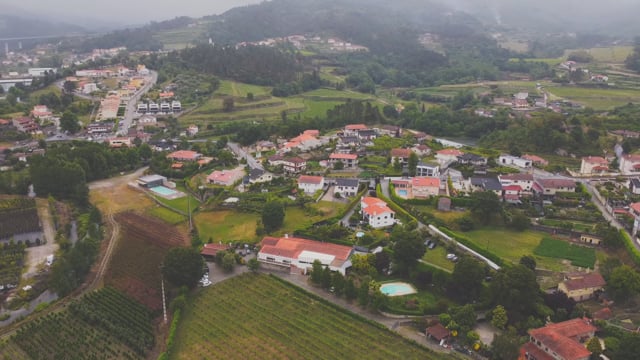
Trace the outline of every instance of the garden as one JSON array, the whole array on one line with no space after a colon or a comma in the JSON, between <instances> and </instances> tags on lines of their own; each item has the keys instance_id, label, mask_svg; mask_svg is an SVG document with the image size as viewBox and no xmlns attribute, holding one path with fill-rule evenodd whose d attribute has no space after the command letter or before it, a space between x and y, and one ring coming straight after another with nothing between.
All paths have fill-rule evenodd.
<instances>
[{"instance_id":1,"label":"garden","mask_svg":"<svg viewBox=\"0 0 640 360\"><path fill-rule=\"evenodd\" d=\"M534 255L570 260L572 265L587 268L593 269L596 261L596 251L592 248L571 244L566 241L545 237L541 241L539 246L534 251Z\"/></svg>"}]
</instances>

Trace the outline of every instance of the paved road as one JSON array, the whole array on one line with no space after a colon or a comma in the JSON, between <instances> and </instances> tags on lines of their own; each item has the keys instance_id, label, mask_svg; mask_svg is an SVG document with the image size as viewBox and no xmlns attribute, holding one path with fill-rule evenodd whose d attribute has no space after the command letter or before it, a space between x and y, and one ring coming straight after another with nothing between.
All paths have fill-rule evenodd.
<instances>
[{"instance_id":1,"label":"paved road","mask_svg":"<svg viewBox=\"0 0 640 360\"><path fill-rule=\"evenodd\" d=\"M250 154L243 149L240 145L236 143L228 142L227 147L238 157L246 159L247 163L251 169L257 169L264 170L263 165Z\"/></svg>"},{"instance_id":2,"label":"paved road","mask_svg":"<svg viewBox=\"0 0 640 360\"><path fill-rule=\"evenodd\" d=\"M46 257L53 254L57 251L59 246L55 241L55 230L47 199L36 199L38 215L41 220L45 243L43 245L27 248L27 270L24 276L28 278L37 275L38 265L42 264L46 261Z\"/></svg>"},{"instance_id":3,"label":"paved road","mask_svg":"<svg viewBox=\"0 0 640 360\"><path fill-rule=\"evenodd\" d=\"M145 82L144 86L137 91L130 99L127 103L124 118L119 122L122 124L121 128L117 131L116 135L126 135L128 131L132 124L134 118L136 114L137 107L137 103L141 97L149 91L157 82L158 74L156 71L150 71L150 75L147 77L145 77Z\"/></svg>"}]
</instances>

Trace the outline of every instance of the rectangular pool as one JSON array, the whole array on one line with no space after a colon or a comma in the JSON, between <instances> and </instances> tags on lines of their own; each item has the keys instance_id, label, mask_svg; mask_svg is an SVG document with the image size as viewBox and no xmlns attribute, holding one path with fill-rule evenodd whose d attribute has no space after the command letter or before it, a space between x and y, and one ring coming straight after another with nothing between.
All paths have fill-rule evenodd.
<instances>
[{"instance_id":1,"label":"rectangular pool","mask_svg":"<svg viewBox=\"0 0 640 360\"><path fill-rule=\"evenodd\" d=\"M173 196L177 194L177 191L171 189L164 186L157 186L149 189L151 190L151 191L158 194L162 196L168 197Z\"/></svg>"},{"instance_id":2,"label":"rectangular pool","mask_svg":"<svg viewBox=\"0 0 640 360\"><path fill-rule=\"evenodd\" d=\"M399 196L404 197L406 198L408 194L407 190L397 190L397 192Z\"/></svg>"}]
</instances>

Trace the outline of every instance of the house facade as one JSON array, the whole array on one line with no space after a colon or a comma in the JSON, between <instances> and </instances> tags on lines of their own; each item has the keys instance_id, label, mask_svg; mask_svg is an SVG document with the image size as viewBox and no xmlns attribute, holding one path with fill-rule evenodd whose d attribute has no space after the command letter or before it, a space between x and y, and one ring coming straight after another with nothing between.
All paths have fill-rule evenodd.
<instances>
[{"instance_id":1,"label":"house facade","mask_svg":"<svg viewBox=\"0 0 640 360\"><path fill-rule=\"evenodd\" d=\"M626 154L621 156L619 162L619 168L620 172L624 175L628 175L638 173L640 172L640 155L636 154Z\"/></svg>"},{"instance_id":2,"label":"house facade","mask_svg":"<svg viewBox=\"0 0 640 360\"><path fill-rule=\"evenodd\" d=\"M413 198L418 199L426 199L434 196L438 196L440 189L440 179L437 177L415 177L411 180L412 192Z\"/></svg>"},{"instance_id":3,"label":"house facade","mask_svg":"<svg viewBox=\"0 0 640 360\"><path fill-rule=\"evenodd\" d=\"M606 283L603 277L598 273L590 273L586 274L571 274L567 275L565 280L558 285L558 290L566 294L570 298L577 302L589 300L594 297L596 292L604 289Z\"/></svg>"},{"instance_id":4,"label":"house facade","mask_svg":"<svg viewBox=\"0 0 640 360\"><path fill-rule=\"evenodd\" d=\"M587 157L583 157L581 161L580 174L594 174L608 172L609 168L609 163L605 158L596 156L591 156Z\"/></svg>"},{"instance_id":5,"label":"house facade","mask_svg":"<svg viewBox=\"0 0 640 360\"><path fill-rule=\"evenodd\" d=\"M517 173L519 174L499 175L498 179L503 186L507 186L516 185L521 187L523 191L531 191L534 183L534 178L532 174Z\"/></svg>"},{"instance_id":6,"label":"house facade","mask_svg":"<svg viewBox=\"0 0 640 360\"><path fill-rule=\"evenodd\" d=\"M363 197L361 200L361 212L364 220L373 228L383 228L391 226L396 223L395 212L389 208L385 202L377 198L371 197Z\"/></svg>"},{"instance_id":7,"label":"house facade","mask_svg":"<svg viewBox=\"0 0 640 360\"><path fill-rule=\"evenodd\" d=\"M329 158L329 163L333 168L337 163L342 162L345 169L350 169L357 168L358 164L358 154L348 154L336 153L332 153Z\"/></svg>"},{"instance_id":8,"label":"house facade","mask_svg":"<svg viewBox=\"0 0 640 360\"><path fill-rule=\"evenodd\" d=\"M550 165L549 164L549 162L543 158L536 155L529 154L528 154L521 155L523 159L532 161L532 164L536 166L542 167Z\"/></svg>"},{"instance_id":9,"label":"house facade","mask_svg":"<svg viewBox=\"0 0 640 360\"><path fill-rule=\"evenodd\" d=\"M537 179L534 183L533 187L533 191L537 194L545 196L555 196L559 192L575 192L576 188L576 182L570 179L547 178L545 179Z\"/></svg>"},{"instance_id":10,"label":"house facade","mask_svg":"<svg viewBox=\"0 0 640 360\"><path fill-rule=\"evenodd\" d=\"M336 180L334 187L334 195L339 194L343 197L351 197L355 196L358 192L359 184L359 179L344 179L340 178Z\"/></svg>"},{"instance_id":11,"label":"house facade","mask_svg":"<svg viewBox=\"0 0 640 360\"><path fill-rule=\"evenodd\" d=\"M391 159L391 164L396 164L396 162L400 163L403 167L408 165L409 158L411 155L411 149L395 148L393 149L392 149L390 153Z\"/></svg>"},{"instance_id":12,"label":"house facade","mask_svg":"<svg viewBox=\"0 0 640 360\"><path fill-rule=\"evenodd\" d=\"M203 155L194 151L183 150L179 150L171 153L167 155L167 159L168 158L174 161L192 162L197 161Z\"/></svg>"},{"instance_id":13,"label":"house facade","mask_svg":"<svg viewBox=\"0 0 640 360\"><path fill-rule=\"evenodd\" d=\"M522 158L514 156L508 155L501 155L498 160L498 164L500 165L507 166L515 166L521 168L528 168L532 167L532 162L533 161Z\"/></svg>"},{"instance_id":14,"label":"house facade","mask_svg":"<svg viewBox=\"0 0 640 360\"><path fill-rule=\"evenodd\" d=\"M520 352L523 359L530 360L587 360L591 357L591 352L587 350L585 343L590 339L595 336L596 327L591 324L589 320L578 318L558 323L549 324L544 327L530 330L529 329L530 341L523 345Z\"/></svg>"},{"instance_id":15,"label":"house facade","mask_svg":"<svg viewBox=\"0 0 640 360\"><path fill-rule=\"evenodd\" d=\"M461 151L457 149L445 149L438 151L436 154L436 158L439 164L443 167L444 167L456 161L457 161L458 157L463 155L465 154Z\"/></svg>"},{"instance_id":16,"label":"house facade","mask_svg":"<svg viewBox=\"0 0 640 360\"><path fill-rule=\"evenodd\" d=\"M298 189L302 190L305 194L313 194L318 191L323 189L324 185L324 178L320 176L301 175L298 179Z\"/></svg>"},{"instance_id":17,"label":"house facade","mask_svg":"<svg viewBox=\"0 0 640 360\"><path fill-rule=\"evenodd\" d=\"M440 167L438 164L434 164L430 163L420 162L416 167L416 176L423 177L436 177L440 175Z\"/></svg>"},{"instance_id":18,"label":"house facade","mask_svg":"<svg viewBox=\"0 0 640 360\"><path fill-rule=\"evenodd\" d=\"M293 269L297 268L306 271L311 269L315 260L320 261L323 267L327 267L332 271L337 271L344 275L351 266L350 258L353 253L353 248L346 246L294 237L290 237L286 236L280 238L268 237L263 238L261 242L261 248L257 256L258 261L267 264Z\"/></svg>"}]
</instances>

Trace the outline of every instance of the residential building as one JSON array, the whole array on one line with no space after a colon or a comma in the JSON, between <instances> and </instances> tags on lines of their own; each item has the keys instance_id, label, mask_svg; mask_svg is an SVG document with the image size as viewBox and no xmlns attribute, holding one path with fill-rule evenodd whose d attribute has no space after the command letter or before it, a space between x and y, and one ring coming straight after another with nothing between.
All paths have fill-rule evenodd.
<instances>
[{"instance_id":1,"label":"residential building","mask_svg":"<svg viewBox=\"0 0 640 360\"><path fill-rule=\"evenodd\" d=\"M229 170L217 170L212 172L207 178L207 183L216 185L227 186L231 186L242 179L244 176L244 169L241 167L235 169Z\"/></svg>"},{"instance_id":2,"label":"residential building","mask_svg":"<svg viewBox=\"0 0 640 360\"><path fill-rule=\"evenodd\" d=\"M619 160L619 169L623 175L628 175L638 173L640 172L640 154L626 154L621 156Z\"/></svg>"},{"instance_id":3,"label":"residential building","mask_svg":"<svg viewBox=\"0 0 640 360\"><path fill-rule=\"evenodd\" d=\"M570 320L553 324L549 324L544 327L530 330L529 329L530 341L521 347L521 354L525 360L588 360L592 353L587 349L585 343L594 336L597 328L590 323L590 321L582 318L577 318Z\"/></svg>"},{"instance_id":4,"label":"residential building","mask_svg":"<svg viewBox=\"0 0 640 360\"><path fill-rule=\"evenodd\" d=\"M469 180L471 191L491 191L495 193L498 197L502 198L502 194L503 188L501 182L497 178L483 177L471 177Z\"/></svg>"},{"instance_id":5,"label":"residential building","mask_svg":"<svg viewBox=\"0 0 640 360\"><path fill-rule=\"evenodd\" d=\"M373 228L382 228L391 226L396 223L395 212L389 208L385 202L377 198L371 197L363 197L361 200L361 212L364 220Z\"/></svg>"},{"instance_id":6,"label":"residential building","mask_svg":"<svg viewBox=\"0 0 640 360\"><path fill-rule=\"evenodd\" d=\"M422 144L414 146L411 150L415 153L420 157L422 157L427 156L431 154L431 149L429 146Z\"/></svg>"},{"instance_id":7,"label":"residential building","mask_svg":"<svg viewBox=\"0 0 640 360\"><path fill-rule=\"evenodd\" d=\"M301 151L308 151L312 149L316 148L324 144L318 139L314 136L306 133L303 133L298 136L293 138L284 144L280 152L288 152L294 149L297 149Z\"/></svg>"},{"instance_id":8,"label":"residential building","mask_svg":"<svg viewBox=\"0 0 640 360\"><path fill-rule=\"evenodd\" d=\"M380 136L386 135L387 136L396 137L400 137L402 134L402 130L403 129L398 126L392 125L383 125L378 128L376 128L377 131Z\"/></svg>"},{"instance_id":9,"label":"residential building","mask_svg":"<svg viewBox=\"0 0 640 360\"><path fill-rule=\"evenodd\" d=\"M293 157L289 158L285 158L281 160L281 163L285 172L290 173L296 174L306 170L306 160L299 157Z\"/></svg>"},{"instance_id":10,"label":"residential building","mask_svg":"<svg viewBox=\"0 0 640 360\"><path fill-rule=\"evenodd\" d=\"M393 148L390 153L391 159L391 164L396 164L396 162L398 162L403 166L407 166L408 164L409 158L411 155L411 149L397 148Z\"/></svg>"},{"instance_id":11,"label":"residential building","mask_svg":"<svg viewBox=\"0 0 640 360\"><path fill-rule=\"evenodd\" d=\"M57 68L44 67L46 68L28 68L28 73L30 76L37 77L42 77L46 75L48 73L53 74L57 72Z\"/></svg>"},{"instance_id":12,"label":"residential building","mask_svg":"<svg viewBox=\"0 0 640 360\"><path fill-rule=\"evenodd\" d=\"M391 180L391 184L393 185L394 191L397 196L404 199L413 199L412 188L412 183L410 179L397 179L395 180Z\"/></svg>"},{"instance_id":13,"label":"residential building","mask_svg":"<svg viewBox=\"0 0 640 360\"><path fill-rule=\"evenodd\" d=\"M87 130L88 134L101 134L110 133L113 129L115 125L113 122L100 122L98 123L92 123L88 125L87 126Z\"/></svg>"},{"instance_id":14,"label":"residential building","mask_svg":"<svg viewBox=\"0 0 640 360\"><path fill-rule=\"evenodd\" d=\"M199 130L198 126L194 124L193 124L189 126L186 131L188 136L195 136L198 134Z\"/></svg>"},{"instance_id":15,"label":"residential building","mask_svg":"<svg viewBox=\"0 0 640 360\"><path fill-rule=\"evenodd\" d=\"M256 151L259 152L265 152L274 150L277 148L275 144L273 142L269 141L259 141L256 145Z\"/></svg>"},{"instance_id":16,"label":"residential building","mask_svg":"<svg viewBox=\"0 0 640 360\"><path fill-rule=\"evenodd\" d=\"M32 119L28 117L21 117L12 119L13 126L19 131L30 134L36 134L41 132L39 125Z\"/></svg>"},{"instance_id":17,"label":"residential building","mask_svg":"<svg viewBox=\"0 0 640 360\"><path fill-rule=\"evenodd\" d=\"M280 238L268 237L262 238L261 247L257 257L258 261L267 264L279 266L293 269L297 268L306 271L312 268L314 261L319 260L324 267L328 267L332 271L337 271L344 275L351 266L350 258L353 253L353 248L347 246L324 242L286 236Z\"/></svg>"},{"instance_id":18,"label":"residential building","mask_svg":"<svg viewBox=\"0 0 640 360\"><path fill-rule=\"evenodd\" d=\"M416 176L423 177L436 177L440 175L440 168L438 164L419 162L416 168Z\"/></svg>"},{"instance_id":19,"label":"residential building","mask_svg":"<svg viewBox=\"0 0 640 360\"><path fill-rule=\"evenodd\" d=\"M99 90L98 85L95 83L86 83L85 85L84 83L80 89L80 90L82 94L88 95Z\"/></svg>"},{"instance_id":20,"label":"residential building","mask_svg":"<svg viewBox=\"0 0 640 360\"><path fill-rule=\"evenodd\" d=\"M261 169L256 168L252 168L249 174L249 182L252 184L269 182L273 180L273 176L272 174Z\"/></svg>"},{"instance_id":21,"label":"residential building","mask_svg":"<svg viewBox=\"0 0 640 360\"><path fill-rule=\"evenodd\" d=\"M640 228L640 203L633 203L629 205L629 210L630 214L634 217L634 222L632 230L632 236L636 236L639 228Z\"/></svg>"},{"instance_id":22,"label":"residential building","mask_svg":"<svg viewBox=\"0 0 640 360\"><path fill-rule=\"evenodd\" d=\"M31 112L31 114L34 118L38 118L42 120L47 120L51 118L53 113L50 111L46 105L36 105Z\"/></svg>"},{"instance_id":23,"label":"residential building","mask_svg":"<svg viewBox=\"0 0 640 360\"><path fill-rule=\"evenodd\" d=\"M517 109L525 109L529 107L529 101L528 103L529 94L526 92L519 92L514 95L513 99L512 106Z\"/></svg>"},{"instance_id":24,"label":"residential building","mask_svg":"<svg viewBox=\"0 0 640 360\"><path fill-rule=\"evenodd\" d=\"M132 139L129 137L115 137L113 138L109 138L105 141L109 144L109 147L114 148L126 147L130 147L132 144Z\"/></svg>"},{"instance_id":25,"label":"residential building","mask_svg":"<svg viewBox=\"0 0 640 360\"><path fill-rule=\"evenodd\" d=\"M501 155L498 160L498 164L500 165L507 166L515 166L521 168L528 168L532 167L532 162L533 161L522 158L514 156L508 155Z\"/></svg>"},{"instance_id":26,"label":"residential building","mask_svg":"<svg viewBox=\"0 0 640 360\"><path fill-rule=\"evenodd\" d=\"M358 136L358 132L364 130L368 130L368 127L364 124L350 124L345 126L343 133L344 136Z\"/></svg>"},{"instance_id":27,"label":"residential building","mask_svg":"<svg viewBox=\"0 0 640 360\"><path fill-rule=\"evenodd\" d=\"M229 244L223 244L209 243L204 245L201 251L201 256L207 261L215 261L215 258L218 252L225 251L229 250L230 248Z\"/></svg>"},{"instance_id":28,"label":"residential building","mask_svg":"<svg viewBox=\"0 0 640 360\"><path fill-rule=\"evenodd\" d=\"M147 188L151 188L159 186L162 186L168 182L167 178L163 176L159 175L155 174L157 175L149 175L138 178L137 182L140 187Z\"/></svg>"},{"instance_id":29,"label":"residential building","mask_svg":"<svg viewBox=\"0 0 640 360\"><path fill-rule=\"evenodd\" d=\"M523 191L531 192L534 182L534 178L532 174L516 173L518 174L499 175L498 179L503 186L507 186L514 185L520 186Z\"/></svg>"},{"instance_id":30,"label":"residential building","mask_svg":"<svg viewBox=\"0 0 640 360\"><path fill-rule=\"evenodd\" d=\"M545 179L539 179L535 180L533 187L533 191L538 194L545 196L555 196L559 192L575 192L576 188L576 182L570 179L547 178Z\"/></svg>"},{"instance_id":31,"label":"residential building","mask_svg":"<svg viewBox=\"0 0 640 360\"><path fill-rule=\"evenodd\" d=\"M503 186L502 190L503 192L503 199L505 202L517 204L521 203L520 198L522 191L522 190L521 186L517 185L506 185L508 186Z\"/></svg>"},{"instance_id":32,"label":"residential building","mask_svg":"<svg viewBox=\"0 0 640 360\"><path fill-rule=\"evenodd\" d=\"M536 155L529 154L525 154L521 156L521 158L526 160L530 160L534 166L544 167L549 165L548 161L543 158Z\"/></svg>"},{"instance_id":33,"label":"residential building","mask_svg":"<svg viewBox=\"0 0 640 360\"><path fill-rule=\"evenodd\" d=\"M175 100L171 102L171 110L175 113L181 112L182 111L181 102L176 100Z\"/></svg>"},{"instance_id":34,"label":"residential building","mask_svg":"<svg viewBox=\"0 0 640 360\"><path fill-rule=\"evenodd\" d=\"M596 156L591 156L587 157L583 157L581 161L581 165L580 172L582 174L592 174L608 172L609 170L609 163L605 158Z\"/></svg>"},{"instance_id":35,"label":"residential building","mask_svg":"<svg viewBox=\"0 0 640 360\"><path fill-rule=\"evenodd\" d=\"M358 154L350 154L332 153L329 158L329 164L334 168L336 163L341 162L343 163L345 169L350 169L357 168L358 164Z\"/></svg>"},{"instance_id":36,"label":"residential building","mask_svg":"<svg viewBox=\"0 0 640 360\"><path fill-rule=\"evenodd\" d=\"M467 153L457 156L457 162L461 164L477 166L486 166L487 164L487 158L474 154L468 153Z\"/></svg>"},{"instance_id":37,"label":"residential building","mask_svg":"<svg viewBox=\"0 0 640 360\"><path fill-rule=\"evenodd\" d=\"M347 179L337 178L334 187L334 195L339 194L343 197L350 197L354 196L358 193L359 183L359 179Z\"/></svg>"},{"instance_id":38,"label":"residential building","mask_svg":"<svg viewBox=\"0 0 640 360\"><path fill-rule=\"evenodd\" d=\"M454 148L446 149L441 150L436 153L436 158L438 162L443 168L456 161L457 161L458 157L464 155L464 152Z\"/></svg>"},{"instance_id":39,"label":"residential building","mask_svg":"<svg viewBox=\"0 0 640 360\"><path fill-rule=\"evenodd\" d=\"M365 129L367 130L362 130L358 131L357 135L358 139L362 142L366 142L367 143L372 141L376 139L378 134L374 131L376 130L369 129Z\"/></svg>"},{"instance_id":40,"label":"residential building","mask_svg":"<svg viewBox=\"0 0 640 360\"><path fill-rule=\"evenodd\" d=\"M415 177L411 180L412 192L413 198L420 199L426 199L438 195L440 190L440 179L437 177Z\"/></svg>"},{"instance_id":41,"label":"residential building","mask_svg":"<svg viewBox=\"0 0 640 360\"><path fill-rule=\"evenodd\" d=\"M598 236L585 233L582 233L580 237L580 242L586 244L599 246L602 242L602 238Z\"/></svg>"},{"instance_id":42,"label":"residential building","mask_svg":"<svg viewBox=\"0 0 640 360\"><path fill-rule=\"evenodd\" d=\"M313 194L318 191L324 189L324 178L320 176L301 175L298 179L298 189L302 190L305 194Z\"/></svg>"},{"instance_id":43,"label":"residential building","mask_svg":"<svg viewBox=\"0 0 640 360\"><path fill-rule=\"evenodd\" d=\"M183 150L179 150L171 153L166 157L174 161L184 161L188 162L197 161L203 155L194 151Z\"/></svg>"},{"instance_id":44,"label":"residential building","mask_svg":"<svg viewBox=\"0 0 640 360\"><path fill-rule=\"evenodd\" d=\"M456 190L457 191L462 191L466 190L467 186L467 182L463 175L461 171L449 168L443 172L440 176L441 184L445 184L449 185L449 179L452 186L452 188L447 189L450 191Z\"/></svg>"},{"instance_id":45,"label":"residential building","mask_svg":"<svg viewBox=\"0 0 640 360\"><path fill-rule=\"evenodd\" d=\"M640 194L640 178L631 178L629 184L629 188L632 193L638 195Z\"/></svg>"},{"instance_id":46,"label":"residential building","mask_svg":"<svg viewBox=\"0 0 640 360\"><path fill-rule=\"evenodd\" d=\"M593 273L584 273L568 274L565 278L565 280L558 285L558 290L566 294L570 298L577 302L588 300L594 297L597 292L603 290L606 284L604 278L598 273L591 272Z\"/></svg>"}]
</instances>

